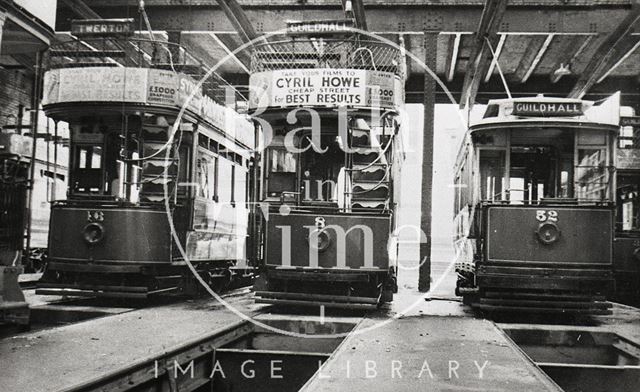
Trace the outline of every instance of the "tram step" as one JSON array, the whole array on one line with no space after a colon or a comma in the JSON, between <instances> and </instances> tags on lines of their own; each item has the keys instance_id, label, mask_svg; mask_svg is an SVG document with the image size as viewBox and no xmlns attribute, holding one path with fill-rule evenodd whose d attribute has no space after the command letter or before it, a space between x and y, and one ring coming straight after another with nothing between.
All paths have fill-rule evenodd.
<instances>
[{"instance_id":1,"label":"tram step","mask_svg":"<svg viewBox=\"0 0 640 392\"><path fill-rule=\"evenodd\" d=\"M177 292L180 289L177 287L171 287L167 288L145 292L103 291L86 290L64 289L36 289L36 294L41 295L73 296L82 297L120 298L145 299L150 296L165 293Z\"/></svg>"},{"instance_id":2,"label":"tram step","mask_svg":"<svg viewBox=\"0 0 640 392\"><path fill-rule=\"evenodd\" d=\"M494 292L490 291L484 293L484 296L488 298L504 298L506 297L515 299L516 298L532 299L549 298L559 298L560 294L556 293L543 293L511 292ZM565 294L561 294L562 299L569 300L583 300L604 301L605 297L601 295L595 295Z\"/></svg>"},{"instance_id":3,"label":"tram step","mask_svg":"<svg viewBox=\"0 0 640 392\"><path fill-rule=\"evenodd\" d=\"M535 300L513 299L494 299L484 298L480 299L480 303L484 304L504 306L508 306L512 305L517 306L524 306L522 305L539 307L562 308L593 308L604 309L612 307L611 303L594 301L563 301L559 295L559 300Z\"/></svg>"},{"instance_id":4,"label":"tram step","mask_svg":"<svg viewBox=\"0 0 640 392\"><path fill-rule=\"evenodd\" d=\"M277 305L296 306L308 306L319 307L323 306L327 308L359 309L375 309L378 305L355 303L342 303L330 302L316 301L296 300L278 299L256 298L256 303L261 303Z\"/></svg>"},{"instance_id":5,"label":"tram step","mask_svg":"<svg viewBox=\"0 0 640 392\"><path fill-rule=\"evenodd\" d=\"M313 300L337 302L354 303L358 303L377 304L378 300L377 298L369 297L360 297L344 296L320 294L299 293L287 292L256 291L255 294L257 297L290 299L295 300Z\"/></svg>"},{"instance_id":6,"label":"tram step","mask_svg":"<svg viewBox=\"0 0 640 392\"><path fill-rule=\"evenodd\" d=\"M484 311L503 312L534 313L538 314L549 313L594 315L609 315L613 313L610 309L588 308L563 308L543 307L521 306L506 306L500 305L478 304L474 304L473 306Z\"/></svg>"}]
</instances>

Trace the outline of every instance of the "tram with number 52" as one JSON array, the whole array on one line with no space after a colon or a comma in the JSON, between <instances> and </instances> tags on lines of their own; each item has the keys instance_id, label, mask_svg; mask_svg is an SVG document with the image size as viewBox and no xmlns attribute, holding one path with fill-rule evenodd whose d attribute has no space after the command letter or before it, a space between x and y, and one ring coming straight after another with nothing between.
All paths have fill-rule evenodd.
<instances>
[{"instance_id":1,"label":"tram with number 52","mask_svg":"<svg viewBox=\"0 0 640 392\"><path fill-rule=\"evenodd\" d=\"M615 209L615 157L619 118L619 94L599 103L574 99L541 97L490 100L483 117L470 125L456 162L455 171L455 206L457 293L473 306L488 311L589 314L608 314L610 304L603 300L612 292L614 281L612 269Z\"/></svg>"}]
</instances>

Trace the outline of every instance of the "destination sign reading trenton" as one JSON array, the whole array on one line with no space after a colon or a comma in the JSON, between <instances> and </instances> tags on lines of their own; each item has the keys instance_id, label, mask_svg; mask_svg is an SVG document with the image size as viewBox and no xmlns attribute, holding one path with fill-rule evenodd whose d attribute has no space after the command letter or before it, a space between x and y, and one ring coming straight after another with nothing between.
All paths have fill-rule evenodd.
<instances>
[{"instance_id":1,"label":"destination sign reading trenton","mask_svg":"<svg viewBox=\"0 0 640 392\"><path fill-rule=\"evenodd\" d=\"M583 107L581 102L514 102L514 106L512 114L518 116L539 116L546 117L569 116L579 116L584 114Z\"/></svg>"},{"instance_id":2,"label":"destination sign reading trenton","mask_svg":"<svg viewBox=\"0 0 640 392\"><path fill-rule=\"evenodd\" d=\"M351 69L303 69L268 71L253 74L250 78L250 94L249 107L253 109L261 107L333 106L368 107L377 106L384 108L394 108L400 105L402 97L402 85L399 78L393 74L386 72Z\"/></svg>"},{"instance_id":3,"label":"destination sign reading trenton","mask_svg":"<svg viewBox=\"0 0 640 392\"><path fill-rule=\"evenodd\" d=\"M79 37L86 36L102 36L125 35L132 35L134 30L133 26L134 20L132 19L88 19L86 20L72 20L71 30L72 34Z\"/></svg>"}]
</instances>

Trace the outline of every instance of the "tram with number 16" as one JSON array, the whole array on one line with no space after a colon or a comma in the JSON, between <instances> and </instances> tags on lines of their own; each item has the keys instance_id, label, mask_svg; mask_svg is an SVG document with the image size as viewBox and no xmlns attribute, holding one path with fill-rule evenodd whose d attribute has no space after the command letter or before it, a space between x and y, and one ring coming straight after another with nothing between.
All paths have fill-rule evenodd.
<instances>
[{"instance_id":1,"label":"tram with number 16","mask_svg":"<svg viewBox=\"0 0 640 392\"><path fill-rule=\"evenodd\" d=\"M51 46L47 54L43 104L46 114L57 121L68 122L70 130L70 155L67 199L52 204L49 237L49 263L36 291L41 294L141 298L162 294L197 294L199 285L186 264L190 261L204 281L215 289L225 288L237 278L250 277L253 270L248 263L247 242L250 185L248 180L253 166L254 127L251 121L227 107L216 103L214 99L225 94L217 80L207 80L200 89L196 83L207 70L183 48L165 41L136 37L130 29L122 28L123 35L104 37L82 37ZM103 23L131 23L126 21L99 21Z\"/></svg>"},{"instance_id":2,"label":"tram with number 16","mask_svg":"<svg viewBox=\"0 0 640 392\"><path fill-rule=\"evenodd\" d=\"M602 314L610 312L606 297L612 293L614 282L612 269L615 209L615 157L619 118L619 94L599 104L583 100L541 97L490 100L482 119L471 123L457 159L455 170L455 205L457 293L473 306L488 311L589 314Z\"/></svg>"}]
</instances>

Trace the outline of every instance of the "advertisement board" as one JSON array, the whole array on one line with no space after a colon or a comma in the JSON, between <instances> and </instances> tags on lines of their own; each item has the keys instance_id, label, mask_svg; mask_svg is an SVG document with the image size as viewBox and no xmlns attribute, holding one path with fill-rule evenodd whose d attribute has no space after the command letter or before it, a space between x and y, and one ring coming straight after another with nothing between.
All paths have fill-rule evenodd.
<instances>
[{"instance_id":1,"label":"advertisement board","mask_svg":"<svg viewBox=\"0 0 640 392\"><path fill-rule=\"evenodd\" d=\"M402 101L402 82L395 74L387 72L353 69L337 69L321 68L319 69L299 69L267 71L253 74L250 78L250 94L249 105L250 109L274 107L321 106L334 107L338 106L359 107L379 106L383 108L393 108L399 106Z\"/></svg>"},{"instance_id":2,"label":"advertisement board","mask_svg":"<svg viewBox=\"0 0 640 392\"><path fill-rule=\"evenodd\" d=\"M54 69L45 72L42 104L46 106L52 104L84 102L122 102L170 107L179 110L185 103L189 111L200 116L212 125L227 134L252 148L254 142L252 122L232 109L219 104L209 97L204 96L194 80L186 75L164 70L126 67L89 67L83 68Z\"/></svg>"}]
</instances>

